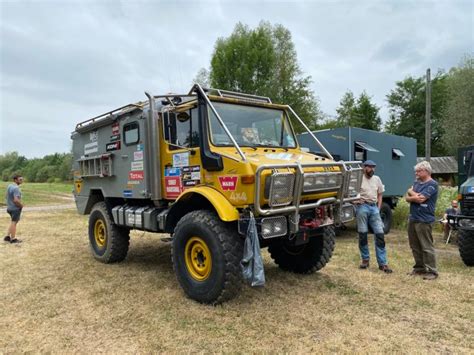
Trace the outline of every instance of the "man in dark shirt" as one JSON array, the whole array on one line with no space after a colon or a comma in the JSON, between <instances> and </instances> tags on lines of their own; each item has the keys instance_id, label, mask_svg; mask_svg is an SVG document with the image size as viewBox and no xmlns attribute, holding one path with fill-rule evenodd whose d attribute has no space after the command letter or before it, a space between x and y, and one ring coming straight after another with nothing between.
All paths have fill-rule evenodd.
<instances>
[{"instance_id":1,"label":"man in dark shirt","mask_svg":"<svg viewBox=\"0 0 474 355\"><path fill-rule=\"evenodd\" d=\"M406 201L410 203L410 211L408 227L408 232L409 242L415 261L414 269L408 274L413 275L422 275L424 280L435 280L438 276L438 271L436 265L436 258L432 234L432 226L435 220L435 207L438 194L438 185L436 181L431 178L432 167L428 162L424 161L419 163L415 167L415 173L417 180L414 184L407 192Z\"/></svg>"}]
</instances>

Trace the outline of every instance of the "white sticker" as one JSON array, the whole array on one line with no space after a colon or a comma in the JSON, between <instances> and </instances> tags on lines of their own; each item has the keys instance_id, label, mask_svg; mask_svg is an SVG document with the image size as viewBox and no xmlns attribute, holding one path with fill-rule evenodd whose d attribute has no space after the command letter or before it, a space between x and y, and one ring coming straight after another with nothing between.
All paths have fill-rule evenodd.
<instances>
[{"instance_id":1,"label":"white sticker","mask_svg":"<svg viewBox=\"0 0 474 355\"><path fill-rule=\"evenodd\" d=\"M98 152L98 141L90 143L84 145L84 154L88 154L96 152Z\"/></svg>"},{"instance_id":2,"label":"white sticker","mask_svg":"<svg viewBox=\"0 0 474 355\"><path fill-rule=\"evenodd\" d=\"M137 161L143 160L143 151L138 151L134 152L134 160Z\"/></svg>"},{"instance_id":3,"label":"white sticker","mask_svg":"<svg viewBox=\"0 0 474 355\"><path fill-rule=\"evenodd\" d=\"M143 170L143 161L133 161L135 162L131 162L131 170L134 171L138 171Z\"/></svg>"},{"instance_id":4,"label":"white sticker","mask_svg":"<svg viewBox=\"0 0 474 355\"><path fill-rule=\"evenodd\" d=\"M136 180L131 180L127 181L127 184L130 185L136 185L140 184L140 181Z\"/></svg>"},{"instance_id":5,"label":"white sticker","mask_svg":"<svg viewBox=\"0 0 474 355\"><path fill-rule=\"evenodd\" d=\"M90 133L90 141L95 142L97 142L98 136L98 131L93 131L91 132Z\"/></svg>"},{"instance_id":6,"label":"white sticker","mask_svg":"<svg viewBox=\"0 0 474 355\"><path fill-rule=\"evenodd\" d=\"M182 167L189 166L189 152L185 152L183 153L178 153L173 155L173 167Z\"/></svg>"},{"instance_id":7,"label":"white sticker","mask_svg":"<svg viewBox=\"0 0 474 355\"><path fill-rule=\"evenodd\" d=\"M275 154L266 154L266 157L270 159L288 160L291 160L292 158L292 154L290 153L277 153Z\"/></svg>"},{"instance_id":8,"label":"white sticker","mask_svg":"<svg viewBox=\"0 0 474 355\"><path fill-rule=\"evenodd\" d=\"M200 180L201 177L200 172L191 172L191 180Z\"/></svg>"}]
</instances>

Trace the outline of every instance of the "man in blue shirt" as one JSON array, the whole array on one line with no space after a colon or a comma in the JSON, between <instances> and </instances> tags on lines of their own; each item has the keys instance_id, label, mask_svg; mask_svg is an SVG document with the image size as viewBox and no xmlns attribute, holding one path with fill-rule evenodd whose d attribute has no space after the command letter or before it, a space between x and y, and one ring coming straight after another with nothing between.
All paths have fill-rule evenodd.
<instances>
[{"instance_id":1,"label":"man in blue shirt","mask_svg":"<svg viewBox=\"0 0 474 355\"><path fill-rule=\"evenodd\" d=\"M432 168L428 161L419 162L415 167L415 174L417 179L412 187L407 192L406 201L410 203L410 211L408 229L409 244L412 250L415 261L414 269L408 274L413 276L420 275L426 280L433 280L438 277L438 273L436 265L436 256L433 242L432 231L432 226L435 220L435 209L438 193L438 185L436 181L431 178Z\"/></svg>"},{"instance_id":2,"label":"man in blue shirt","mask_svg":"<svg viewBox=\"0 0 474 355\"><path fill-rule=\"evenodd\" d=\"M16 174L13 177L14 184L10 184L7 188L6 194L7 212L11 218L11 222L9 227L7 236L3 237L5 242L15 243L19 243L22 241L16 237L16 228L18 221L19 223L21 213L23 206L21 199L21 192L19 186L23 181L23 176Z\"/></svg>"}]
</instances>

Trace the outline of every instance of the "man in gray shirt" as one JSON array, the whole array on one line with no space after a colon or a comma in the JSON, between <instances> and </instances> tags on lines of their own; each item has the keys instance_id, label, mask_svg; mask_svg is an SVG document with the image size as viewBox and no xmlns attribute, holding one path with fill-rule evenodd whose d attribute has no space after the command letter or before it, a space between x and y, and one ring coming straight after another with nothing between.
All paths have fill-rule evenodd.
<instances>
[{"instance_id":1,"label":"man in gray shirt","mask_svg":"<svg viewBox=\"0 0 474 355\"><path fill-rule=\"evenodd\" d=\"M11 222L9 227L7 236L3 237L5 242L15 243L19 243L22 241L16 237L16 226L20 219L21 213L23 206L21 199L21 192L19 186L23 181L23 177L18 174L14 174L13 179L14 183L9 185L7 189L6 195L7 211L11 218Z\"/></svg>"}]
</instances>

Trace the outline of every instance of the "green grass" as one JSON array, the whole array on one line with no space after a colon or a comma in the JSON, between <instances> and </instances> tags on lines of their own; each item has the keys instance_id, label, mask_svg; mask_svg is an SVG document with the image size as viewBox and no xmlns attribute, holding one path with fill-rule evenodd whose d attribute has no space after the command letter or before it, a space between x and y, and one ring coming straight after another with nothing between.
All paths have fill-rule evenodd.
<instances>
[{"instance_id":1,"label":"green grass","mask_svg":"<svg viewBox=\"0 0 474 355\"><path fill-rule=\"evenodd\" d=\"M457 197L457 187L450 187L440 186L439 193L436 206L435 215L436 219L442 218L444 214L446 209L451 206L451 201ZM404 199L400 199L398 204L393 212L393 216L392 227L400 229L405 229L407 226L408 217L409 213L409 205Z\"/></svg>"},{"instance_id":2,"label":"green grass","mask_svg":"<svg viewBox=\"0 0 474 355\"><path fill-rule=\"evenodd\" d=\"M22 197L25 206L33 206L46 205L63 204L68 202L72 196L73 184L72 183L30 183L26 182L21 185ZM5 196L7 186L12 182L6 182L0 181L0 207L4 207L6 205Z\"/></svg>"}]
</instances>

